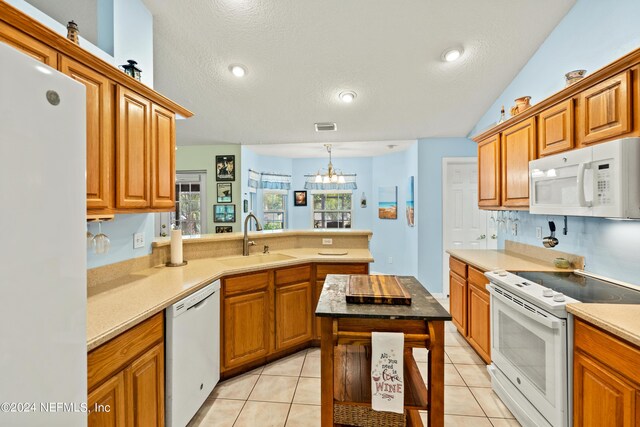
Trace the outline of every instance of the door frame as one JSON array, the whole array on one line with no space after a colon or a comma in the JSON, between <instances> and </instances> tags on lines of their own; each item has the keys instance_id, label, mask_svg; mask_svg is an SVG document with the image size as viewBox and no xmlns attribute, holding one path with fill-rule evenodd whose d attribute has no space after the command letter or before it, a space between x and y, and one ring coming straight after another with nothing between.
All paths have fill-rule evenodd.
<instances>
[{"instance_id":1,"label":"door frame","mask_svg":"<svg viewBox=\"0 0 640 427\"><path fill-rule=\"evenodd\" d=\"M442 209L441 213L442 219L442 247L442 260L443 272L442 276L443 286L443 294L445 298L449 298L449 281L448 268L449 254L446 253L445 244L447 236L448 236L447 219L445 212L448 200L448 194L447 190L449 185L448 174L448 170L451 165L458 164L477 164L479 158L475 157L442 157Z\"/></svg>"}]
</instances>

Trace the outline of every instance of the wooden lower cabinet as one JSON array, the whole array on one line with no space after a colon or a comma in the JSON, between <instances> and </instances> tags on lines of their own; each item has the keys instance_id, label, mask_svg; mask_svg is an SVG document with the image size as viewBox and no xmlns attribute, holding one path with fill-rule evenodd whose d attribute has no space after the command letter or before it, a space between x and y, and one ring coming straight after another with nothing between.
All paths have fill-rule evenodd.
<instances>
[{"instance_id":1,"label":"wooden lower cabinet","mask_svg":"<svg viewBox=\"0 0 640 427\"><path fill-rule=\"evenodd\" d=\"M126 427L125 398L125 387L124 372L120 372L112 377L89 393L88 398L89 415L88 416L88 425L96 427Z\"/></svg>"},{"instance_id":2,"label":"wooden lower cabinet","mask_svg":"<svg viewBox=\"0 0 640 427\"><path fill-rule=\"evenodd\" d=\"M450 272L450 311L453 323L461 334L466 336L467 332L467 324L466 320L467 316L467 299L466 280L453 272Z\"/></svg>"},{"instance_id":3,"label":"wooden lower cabinet","mask_svg":"<svg viewBox=\"0 0 640 427\"><path fill-rule=\"evenodd\" d=\"M270 310L271 300L268 288L241 295L225 297L223 307L224 324L223 335L223 367L227 369L237 367L268 355L270 351Z\"/></svg>"},{"instance_id":4,"label":"wooden lower cabinet","mask_svg":"<svg viewBox=\"0 0 640 427\"><path fill-rule=\"evenodd\" d=\"M275 293L276 309L276 349L281 349L311 340L313 334L312 293L312 287L309 281L301 283L293 284L277 287Z\"/></svg>"},{"instance_id":5,"label":"wooden lower cabinet","mask_svg":"<svg viewBox=\"0 0 640 427\"><path fill-rule=\"evenodd\" d=\"M165 401L164 394L164 352L163 313L160 313L88 353L88 400L89 410L88 423L89 427L140 426L164 426Z\"/></svg>"},{"instance_id":6,"label":"wooden lower cabinet","mask_svg":"<svg viewBox=\"0 0 640 427\"><path fill-rule=\"evenodd\" d=\"M467 313L468 318L467 339L471 345L486 363L490 363L491 359L490 354L490 297L488 292L484 286L489 281L485 279L479 283L472 275L472 270L484 277L479 271L470 267L470 271L467 290L467 304L468 308Z\"/></svg>"},{"instance_id":7,"label":"wooden lower cabinet","mask_svg":"<svg viewBox=\"0 0 640 427\"><path fill-rule=\"evenodd\" d=\"M127 422L127 426L141 427L146 426L159 426L164 425L164 343L159 343L132 363L125 371Z\"/></svg>"},{"instance_id":8,"label":"wooden lower cabinet","mask_svg":"<svg viewBox=\"0 0 640 427\"><path fill-rule=\"evenodd\" d=\"M450 257L450 287L449 291L450 301L450 311L453 323L461 334L487 365L491 363L490 320L490 296L485 286L488 282L483 272L453 257Z\"/></svg>"},{"instance_id":9,"label":"wooden lower cabinet","mask_svg":"<svg viewBox=\"0 0 640 427\"><path fill-rule=\"evenodd\" d=\"M574 361L573 370L574 374L573 393L573 425L577 427L640 427L640 371L637 367L640 356L640 348L616 337L580 319L576 319L574 331Z\"/></svg>"}]
</instances>

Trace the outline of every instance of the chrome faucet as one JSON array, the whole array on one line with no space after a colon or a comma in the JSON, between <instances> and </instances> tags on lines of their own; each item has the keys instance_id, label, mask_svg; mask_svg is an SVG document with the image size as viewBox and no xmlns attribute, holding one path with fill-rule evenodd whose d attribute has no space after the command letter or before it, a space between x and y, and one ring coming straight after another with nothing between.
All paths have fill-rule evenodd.
<instances>
[{"instance_id":1,"label":"chrome faucet","mask_svg":"<svg viewBox=\"0 0 640 427\"><path fill-rule=\"evenodd\" d=\"M244 224L244 228L243 251L243 256L249 256L249 246L254 246L257 244L253 241L249 241L247 233L248 233L248 223L250 218L254 218L256 225L256 231L262 231L262 227L257 217L250 211L245 219Z\"/></svg>"}]
</instances>

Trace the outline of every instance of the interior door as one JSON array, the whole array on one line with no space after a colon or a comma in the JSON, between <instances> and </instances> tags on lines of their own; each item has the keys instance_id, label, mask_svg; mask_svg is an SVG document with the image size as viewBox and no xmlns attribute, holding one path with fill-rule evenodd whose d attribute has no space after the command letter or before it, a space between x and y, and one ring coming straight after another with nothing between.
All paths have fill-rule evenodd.
<instances>
[{"instance_id":1,"label":"interior door","mask_svg":"<svg viewBox=\"0 0 640 427\"><path fill-rule=\"evenodd\" d=\"M449 278L447 274L449 262L449 257L445 250L452 249L486 249L490 240L494 234L488 235L486 211L479 209L477 201L478 193L478 167L476 158L452 158L444 160L443 168L443 291L446 296L449 290Z\"/></svg>"}]
</instances>

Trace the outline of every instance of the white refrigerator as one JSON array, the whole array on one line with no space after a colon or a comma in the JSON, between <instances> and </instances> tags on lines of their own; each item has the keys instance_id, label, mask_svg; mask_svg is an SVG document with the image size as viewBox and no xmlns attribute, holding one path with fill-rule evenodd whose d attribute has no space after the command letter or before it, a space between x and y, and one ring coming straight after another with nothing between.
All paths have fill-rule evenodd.
<instances>
[{"instance_id":1,"label":"white refrigerator","mask_svg":"<svg viewBox=\"0 0 640 427\"><path fill-rule=\"evenodd\" d=\"M84 86L3 43L0 43L0 210L2 217L0 228L0 377L0 426L60 426L69 427L86 425L87 376L86 369L86 216L85 199L86 111Z\"/></svg>"}]
</instances>

